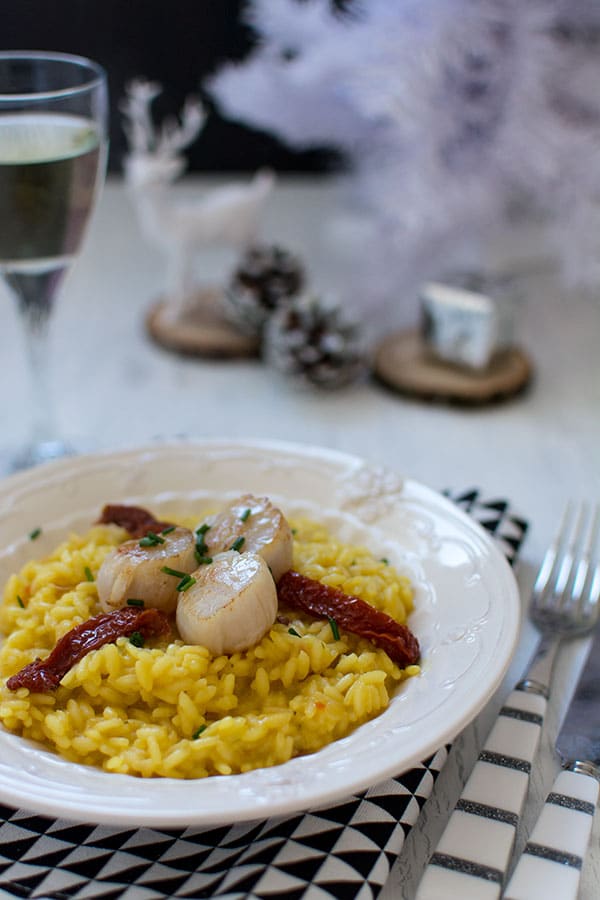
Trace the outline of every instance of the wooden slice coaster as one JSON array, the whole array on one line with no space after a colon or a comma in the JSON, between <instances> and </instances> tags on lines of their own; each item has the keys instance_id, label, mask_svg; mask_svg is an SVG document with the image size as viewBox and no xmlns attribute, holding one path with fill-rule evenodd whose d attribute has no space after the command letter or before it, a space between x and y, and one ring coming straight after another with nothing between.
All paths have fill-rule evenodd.
<instances>
[{"instance_id":1,"label":"wooden slice coaster","mask_svg":"<svg viewBox=\"0 0 600 900\"><path fill-rule=\"evenodd\" d=\"M146 318L146 327L152 339L168 350L185 355L222 359L257 356L259 348L258 339L244 334L235 328L223 315L221 302L222 294L217 288L205 288L200 290L192 297L183 313L176 319L171 316L168 304L163 300L159 301L150 308Z\"/></svg>"},{"instance_id":2,"label":"wooden slice coaster","mask_svg":"<svg viewBox=\"0 0 600 900\"><path fill-rule=\"evenodd\" d=\"M480 405L503 401L513 396L525 388L532 376L532 366L526 354L518 347L510 347L497 351L486 368L481 370L473 370L440 360L430 351L419 331L413 330L394 334L385 339L376 350L373 373L385 384L401 393L434 402L442 402L466 405Z\"/></svg>"}]
</instances>

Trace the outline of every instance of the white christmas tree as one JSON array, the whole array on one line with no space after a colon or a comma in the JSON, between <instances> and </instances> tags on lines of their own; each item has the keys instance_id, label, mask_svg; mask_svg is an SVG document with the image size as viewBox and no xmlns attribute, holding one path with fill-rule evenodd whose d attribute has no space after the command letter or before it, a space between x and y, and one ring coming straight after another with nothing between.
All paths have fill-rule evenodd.
<instances>
[{"instance_id":1,"label":"white christmas tree","mask_svg":"<svg viewBox=\"0 0 600 900\"><path fill-rule=\"evenodd\" d=\"M354 0L337 9L327 0L251 0L245 14L258 36L257 48L244 63L226 65L206 84L224 115L273 133L296 148L328 145L341 150L352 176L350 183L371 223L368 276L373 303L411 285L451 258L458 244L505 219L507 206L516 199L543 212L553 227L548 232L565 271L576 273L581 282L597 281L600 273L600 93L600 4L592 0Z\"/></svg>"}]
</instances>

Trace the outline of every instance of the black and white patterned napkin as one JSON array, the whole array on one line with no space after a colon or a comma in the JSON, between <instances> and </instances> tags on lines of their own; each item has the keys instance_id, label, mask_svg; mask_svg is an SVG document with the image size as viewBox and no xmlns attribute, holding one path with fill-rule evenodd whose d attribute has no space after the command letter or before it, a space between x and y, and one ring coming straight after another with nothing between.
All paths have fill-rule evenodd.
<instances>
[{"instance_id":1,"label":"black and white patterned napkin","mask_svg":"<svg viewBox=\"0 0 600 900\"><path fill-rule=\"evenodd\" d=\"M369 900L378 894L447 757L447 748L441 748L434 756L409 771L331 806L291 816L220 827L179 829L121 828L75 823L0 806L0 892L2 896L49 900L165 900L169 898L225 898L229 900L280 900L327 900L331 898ZM528 524L513 512L507 500L484 500L477 489L457 493L444 492L492 534L512 565L516 561Z\"/></svg>"}]
</instances>

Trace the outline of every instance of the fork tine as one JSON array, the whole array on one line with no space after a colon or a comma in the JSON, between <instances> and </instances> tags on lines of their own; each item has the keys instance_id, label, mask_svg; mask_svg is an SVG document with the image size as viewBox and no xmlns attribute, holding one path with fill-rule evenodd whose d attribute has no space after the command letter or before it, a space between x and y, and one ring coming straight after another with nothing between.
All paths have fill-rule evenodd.
<instances>
[{"instance_id":1,"label":"fork tine","mask_svg":"<svg viewBox=\"0 0 600 900\"><path fill-rule=\"evenodd\" d=\"M567 587L575 570L576 556L582 543L585 532L587 513L586 504L581 504L578 509L573 509L573 504L569 504L573 512L568 533L565 537L565 544L564 551L553 591L554 602L559 606L569 601L571 595L567 594Z\"/></svg>"},{"instance_id":2,"label":"fork tine","mask_svg":"<svg viewBox=\"0 0 600 900\"><path fill-rule=\"evenodd\" d=\"M581 585L581 594L586 588L583 600L583 610L587 616L598 615L598 605L600 597L600 548L599 544L600 532L600 506L596 505L591 514L591 524L588 537L588 541L584 551L585 561L586 559L585 576Z\"/></svg>"},{"instance_id":3,"label":"fork tine","mask_svg":"<svg viewBox=\"0 0 600 900\"><path fill-rule=\"evenodd\" d=\"M600 599L600 564L596 564L594 569L586 606L587 607L592 607L597 610Z\"/></svg>"},{"instance_id":4,"label":"fork tine","mask_svg":"<svg viewBox=\"0 0 600 900\"><path fill-rule=\"evenodd\" d=\"M556 533L545 554L532 590L531 601L532 608L545 608L556 605L564 590L564 584L559 594L557 587L561 579L564 579L565 568L565 563L569 554L569 549L573 544L573 527L577 522L574 503L569 500L566 505Z\"/></svg>"},{"instance_id":5,"label":"fork tine","mask_svg":"<svg viewBox=\"0 0 600 900\"><path fill-rule=\"evenodd\" d=\"M590 559L590 555L593 543L595 525L594 512L592 512L591 517L590 527L588 528L586 540L579 558L575 566L571 594L572 599L576 602L580 600L585 586L589 569Z\"/></svg>"},{"instance_id":6,"label":"fork tine","mask_svg":"<svg viewBox=\"0 0 600 900\"><path fill-rule=\"evenodd\" d=\"M573 504L569 501L565 509L557 531L552 541L549 545L545 553L532 590L532 602L534 605L542 602L546 593L556 566L560 550L564 542L564 538L569 528L573 508Z\"/></svg>"},{"instance_id":7,"label":"fork tine","mask_svg":"<svg viewBox=\"0 0 600 900\"><path fill-rule=\"evenodd\" d=\"M589 516L589 524L585 542L583 542L581 554L577 564L573 581L572 594L574 599L580 598L584 588L590 566L591 557L593 553L596 536L598 513L598 508L593 508Z\"/></svg>"}]
</instances>

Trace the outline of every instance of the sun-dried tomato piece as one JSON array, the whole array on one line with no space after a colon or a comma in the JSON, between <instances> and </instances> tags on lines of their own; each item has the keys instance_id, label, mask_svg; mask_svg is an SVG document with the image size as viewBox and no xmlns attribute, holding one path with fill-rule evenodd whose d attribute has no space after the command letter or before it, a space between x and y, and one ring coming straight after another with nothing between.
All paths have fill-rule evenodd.
<instances>
[{"instance_id":1,"label":"sun-dried tomato piece","mask_svg":"<svg viewBox=\"0 0 600 900\"><path fill-rule=\"evenodd\" d=\"M129 606L95 616L69 630L59 641L46 659L38 659L26 666L7 680L7 687L14 691L21 687L27 687L31 692L43 693L55 690L66 673L88 653L122 636L128 636L137 631L144 638L170 633L170 627L166 614L154 608L146 609L132 606Z\"/></svg>"},{"instance_id":2,"label":"sun-dried tomato piece","mask_svg":"<svg viewBox=\"0 0 600 900\"><path fill-rule=\"evenodd\" d=\"M127 530L133 538L142 537L151 532L157 533L172 526L173 523L159 521L147 510L139 506L120 504L106 504L103 509L97 524L115 524Z\"/></svg>"},{"instance_id":3,"label":"sun-dried tomato piece","mask_svg":"<svg viewBox=\"0 0 600 900\"><path fill-rule=\"evenodd\" d=\"M294 571L290 570L281 577L277 586L279 600L288 606L316 617L331 617L339 627L367 639L385 651L395 663L402 667L417 663L420 657L420 649L417 639L406 625L398 623L390 616L376 609L361 599L329 586Z\"/></svg>"}]
</instances>

